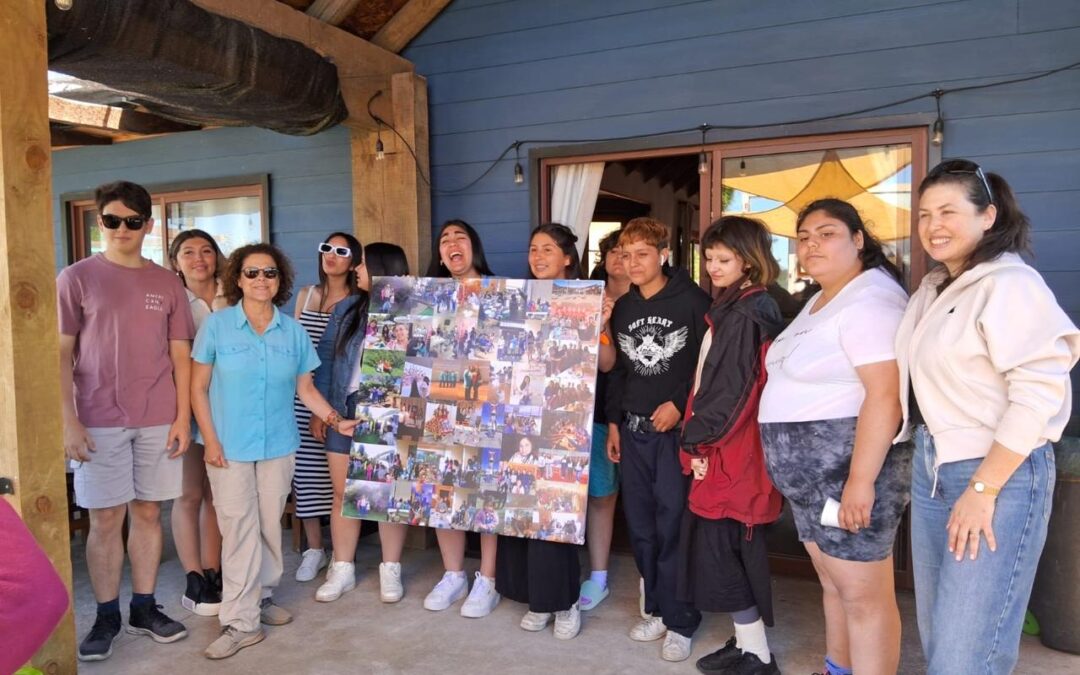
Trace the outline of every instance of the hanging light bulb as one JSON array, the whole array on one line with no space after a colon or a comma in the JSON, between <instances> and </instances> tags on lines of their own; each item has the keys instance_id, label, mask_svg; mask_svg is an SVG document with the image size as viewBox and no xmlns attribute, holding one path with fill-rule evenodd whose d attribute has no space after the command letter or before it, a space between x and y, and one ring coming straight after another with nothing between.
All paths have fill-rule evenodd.
<instances>
[{"instance_id":1,"label":"hanging light bulb","mask_svg":"<svg viewBox=\"0 0 1080 675\"><path fill-rule=\"evenodd\" d=\"M706 139L706 134L710 127L708 124L701 124L702 142L702 148L699 154L698 173L703 175L709 172L709 160L708 155L705 149Z\"/></svg>"},{"instance_id":2,"label":"hanging light bulb","mask_svg":"<svg viewBox=\"0 0 1080 675\"><path fill-rule=\"evenodd\" d=\"M520 142L515 142L514 146L515 154L514 177L514 182L517 186L523 184L525 181L523 168L520 162Z\"/></svg>"},{"instance_id":3,"label":"hanging light bulb","mask_svg":"<svg viewBox=\"0 0 1080 675\"><path fill-rule=\"evenodd\" d=\"M384 146L381 138L378 138L376 142L375 149L375 156L376 160L384 160L385 158Z\"/></svg>"},{"instance_id":4,"label":"hanging light bulb","mask_svg":"<svg viewBox=\"0 0 1080 675\"><path fill-rule=\"evenodd\" d=\"M73 0L54 0L54 4L55 4L57 8L63 11L69 11L73 6Z\"/></svg>"},{"instance_id":5,"label":"hanging light bulb","mask_svg":"<svg viewBox=\"0 0 1080 675\"><path fill-rule=\"evenodd\" d=\"M745 159L741 159L739 167L739 177L746 177L746 164Z\"/></svg>"},{"instance_id":6,"label":"hanging light bulb","mask_svg":"<svg viewBox=\"0 0 1080 675\"><path fill-rule=\"evenodd\" d=\"M933 124L931 141L932 145L939 147L943 144L944 138L944 123L941 111L941 98L945 92L940 89L933 91L936 101L937 117Z\"/></svg>"}]
</instances>

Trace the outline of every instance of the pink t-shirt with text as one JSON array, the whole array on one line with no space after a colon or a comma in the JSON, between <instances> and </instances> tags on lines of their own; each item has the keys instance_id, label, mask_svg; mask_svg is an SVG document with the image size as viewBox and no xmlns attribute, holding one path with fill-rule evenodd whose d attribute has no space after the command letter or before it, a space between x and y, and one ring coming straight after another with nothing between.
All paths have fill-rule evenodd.
<instances>
[{"instance_id":1,"label":"pink t-shirt with text","mask_svg":"<svg viewBox=\"0 0 1080 675\"><path fill-rule=\"evenodd\" d=\"M195 332L191 311L183 285L175 274L152 262L141 268L130 268L115 264L99 254L69 266L61 272L57 280L60 334L78 337L74 354L74 385L76 408L80 422L87 427L122 427L135 428L171 424L176 418L176 392L169 349L169 340L192 340Z\"/></svg>"}]
</instances>

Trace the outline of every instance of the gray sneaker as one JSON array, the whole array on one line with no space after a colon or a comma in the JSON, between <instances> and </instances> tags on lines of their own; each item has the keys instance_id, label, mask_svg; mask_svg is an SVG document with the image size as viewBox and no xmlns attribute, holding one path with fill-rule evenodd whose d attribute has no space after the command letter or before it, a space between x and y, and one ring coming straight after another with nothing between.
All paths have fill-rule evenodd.
<instances>
[{"instance_id":1,"label":"gray sneaker","mask_svg":"<svg viewBox=\"0 0 1080 675\"><path fill-rule=\"evenodd\" d=\"M232 626L225 626L219 638L212 643L205 649L204 654L207 658L216 660L226 658L235 654L241 649L259 643L264 639L265 635L261 627L251 632L243 632Z\"/></svg>"},{"instance_id":2,"label":"gray sneaker","mask_svg":"<svg viewBox=\"0 0 1080 675\"><path fill-rule=\"evenodd\" d=\"M260 605L260 622L267 625L278 626L288 624L293 620L293 615L287 610L273 603L272 598L268 597L262 599Z\"/></svg>"}]
</instances>

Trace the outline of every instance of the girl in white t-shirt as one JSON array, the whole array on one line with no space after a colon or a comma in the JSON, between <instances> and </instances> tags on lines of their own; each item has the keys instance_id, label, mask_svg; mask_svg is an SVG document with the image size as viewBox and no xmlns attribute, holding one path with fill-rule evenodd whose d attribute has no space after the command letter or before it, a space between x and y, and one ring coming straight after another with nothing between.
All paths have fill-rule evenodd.
<instances>
[{"instance_id":1,"label":"girl in white t-shirt","mask_svg":"<svg viewBox=\"0 0 1080 675\"><path fill-rule=\"evenodd\" d=\"M184 608L200 616L217 616L220 607L222 586L220 569L221 553L221 538L203 457L203 446L193 419L192 442L183 459L183 479L182 494L174 503L171 515L172 532L179 559L186 572L186 589L180 600ZM212 312L227 306L219 281L220 272L224 269L225 260L218 245L211 235L197 228L182 232L172 239L169 249L170 265L184 284L197 331Z\"/></svg>"},{"instance_id":2,"label":"girl in white t-shirt","mask_svg":"<svg viewBox=\"0 0 1080 675\"><path fill-rule=\"evenodd\" d=\"M770 475L791 506L797 529L822 583L826 626L826 672L832 675L897 671L901 625L893 587L892 551L897 527L910 496L910 444L891 446L900 421L898 373L894 351L895 333L908 299L900 284L901 276L851 205L838 199L822 199L808 205L797 218L797 253L800 264L821 287L794 320L773 342L766 356L767 379L759 409L762 442ZM822 525L822 513L828 499L839 500L839 528Z\"/></svg>"}]
</instances>

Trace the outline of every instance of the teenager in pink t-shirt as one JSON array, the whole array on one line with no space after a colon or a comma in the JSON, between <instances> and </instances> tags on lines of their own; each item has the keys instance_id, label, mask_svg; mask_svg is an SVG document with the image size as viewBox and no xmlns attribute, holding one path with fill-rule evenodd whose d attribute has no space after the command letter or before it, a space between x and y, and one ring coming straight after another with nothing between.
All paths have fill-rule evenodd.
<instances>
[{"instance_id":1,"label":"teenager in pink t-shirt","mask_svg":"<svg viewBox=\"0 0 1080 675\"><path fill-rule=\"evenodd\" d=\"M103 660L110 656L113 642L120 630L119 587L123 565L122 527L126 512L131 514L128 548L133 578L128 633L149 635L155 642L173 642L186 636L186 628L157 609L154 592L161 553L160 503L181 495L182 459L190 440L190 355L195 326L184 288L175 274L142 257L142 243L153 227L150 195L143 187L126 181L97 187L98 225L106 251L64 268L57 280L61 357L61 383L65 453L72 463L77 504L89 510L91 527L87 542L87 563L98 608L96 623L78 648L80 660Z\"/></svg>"}]
</instances>

